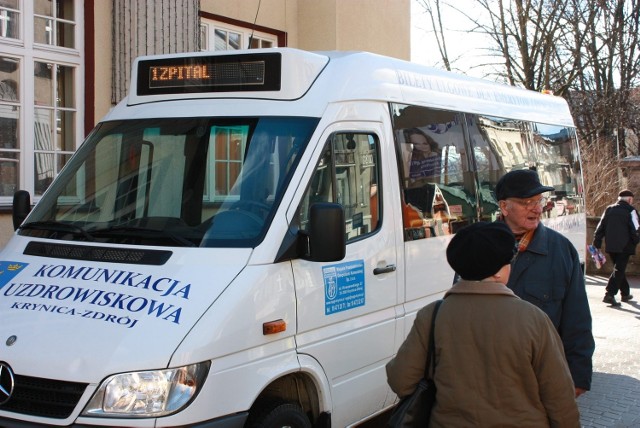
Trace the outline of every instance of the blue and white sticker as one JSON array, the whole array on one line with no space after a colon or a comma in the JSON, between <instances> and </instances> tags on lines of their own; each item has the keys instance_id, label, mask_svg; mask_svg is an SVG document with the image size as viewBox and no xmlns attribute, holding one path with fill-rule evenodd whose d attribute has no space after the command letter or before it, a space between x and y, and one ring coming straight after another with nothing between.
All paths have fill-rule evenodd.
<instances>
[{"instance_id":1,"label":"blue and white sticker","mask_svg":"<svg viewBox=\"0 0 640 428\"><path fill-rule=\"evenodd\" d=\"M364 260L358 260L347 262L323 267L323 274L325 290L325 315L327 315L352 309L361 306L365 305L365 287Z\"/></svg>"},{"instance_id":2,"label":"blue and white sticker","mask_svg":"<svg viewBox=\"0 0 640 428\"><path fill-rule=\"evenodd\" d=\"M21 271L29 264L25 263L8 261L0 261L0 289L4 286L11 280Z\"/></svg>"}]
</instances>

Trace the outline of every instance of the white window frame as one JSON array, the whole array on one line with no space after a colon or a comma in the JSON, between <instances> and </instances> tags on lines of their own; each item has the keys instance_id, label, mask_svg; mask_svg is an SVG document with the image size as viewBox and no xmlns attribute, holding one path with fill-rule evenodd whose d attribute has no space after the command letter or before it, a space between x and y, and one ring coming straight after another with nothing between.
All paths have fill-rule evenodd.
<instances>
[{"instance_id":1,"label":"white window frame","mask_svg":"<svg viewBox=\"0 0 640 428\"><path fill-rule=\"evenodd\" d=\"M78 49L77 45L79 41L77 37L78 33L77 28L80 23L80 19L77 19L83 15L78 14L78 10L79 4L78 0L73 0L74 4L74 11L76 15L74 20L70 20L61 18L56 15L55 7L55 3L51 6L54 8L52 16L35 14L32 4L30 6L32 9L30 15L29 24L32 26L31 31L31 37L34 37L35 23L34 25L35 18L48 21L51 26L48 35L49 40L45 43L39 42L34 42L36 46L41 48L46 47L52 47L56 49L61 49L76 50ZM65 24L72 24L74 27L74 47L72 48L55 45L58 38L58 23ZM29 0L33 4L34 0ZM50 0L53 2L56 0Z\"/></svg>"},{"instance_id":2,"label":"white window frame","mask_svg":"<svg viewBox=\"0 0 640 428\"><path fill-rule=\"evenodd\" d=\"M204 202L219 202L234 198L230 191L232 190L230 167L232 164L239 165L238 171L241 171L247 143L246 138L247 134L242 132L245 126L232 126L217 126L213 128L210 133L211 138L207 164L209 165L208 174L206 181L206 188L204 198ZM226 180L226 194L216 194L217 183L215 174L211 173L222 163L227 163ZM216 132L220 130L225 130L226 158L219 158L216 155ZM231 159L230 154L232 150L231 145L233 142L234 131L243 136L240 142L240 155L239 159ZM240 177L233 177L233 183Z\"/></svg>"},{"instance_id":3,"label":"white window frame","mask_svg":"<svg viewBox=\"0 0 640 428\"><path fill-rule=\"evenodd\" d=\"M0 41L4 42L7 41L19 41L23 36L23 31L22 20L23 12L21 8L17 10L10 7L3 7L0 10L0 20L3 20L0 24ZM16 13L18 22L18 38L8 37L6 36L7 28L7 24L9 20L8 13L6 12L11 12ZM22 5L18 2L18 8Z\"/></svg>"},{"instance_id":4,"label":"white window frame","mask_svg":"<svg viewBox=\"0 0 640 428\"><path fill-rule=\"evenodd\" d=\"M40 195L34 195L35 178L35 160L34 156L35 132L35 117L34 68L35 62L47 62L74 68L74 79L73 86L74 98L73 102L75 115L74 133L75 139L73 151L77 150L83 139L84 132L84 30L82 18L84 14L84 0L74 0L75 24L75 48L70 48L38 44L34 42L35 18L33 0L20 0L20 39L0 38L0 56L9 56L20 60L20 67L19 76L20 82L18 91L20 112L19 135L19 163L18 188L29 191L35 203L39 200ZM13 197L9 196L0 196L0 207L11 207ZM70 111L64 107L58 110Z\"/></svg>"},{"instance_id":5,"label":"white window frame","mask_svg":"<svg viewBox=\"0 0 640 428\"><path fill-rule=\"evenodd\" d=\"M235 25L224 23L207 18L201 18L201 34L205 35L206 46L201 46L201 51L209 51L214 50L215 42L215 30L220 30L228 32L236 33L241 35L241 41L242 45L240 49L249 49L249 42L251 38L271 43L271 47L278 47L278 39L275 35L259 31L252 31L251 29Z\"/></svg>"}]
</instances>

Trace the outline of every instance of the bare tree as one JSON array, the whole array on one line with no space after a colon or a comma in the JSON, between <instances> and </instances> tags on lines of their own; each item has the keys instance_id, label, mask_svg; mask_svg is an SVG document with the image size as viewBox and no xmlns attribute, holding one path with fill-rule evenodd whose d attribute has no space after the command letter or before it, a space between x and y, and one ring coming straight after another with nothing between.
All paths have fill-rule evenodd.
<instances>
[{"instance_id":1,"label":"bare tree","mask_svg":"<svg viewBox=\"0 0 640 428\"><path fill-rule=\"evenodd\" d=\"M489 41L486 51L489 56L497 60L479 65L491 67L491 72L484 75L512 85L538 91L548 89L557 95L565 97L569 103L576 121L582 154L588 212L597 216L601 203L620 187L618 161L626 155L639 153L638 138L640 127L640 96L638 90L640 67L640 0L475 0L482 13L474 14L462 9L453 2L445 5L465 17L473 32L486 37ZM433 9L437 18L441 16L440 9ZM422 5L436 0L419 0ZM443 35L442 44L446 42Z\"/></svg>"},{"instance_id":2,"label":"bare tree","mask_svg":"<svg viewBox=\"0 0 640 428\"><path fill-rule=\"evenodd\" d=\"M587 1L573 0L574 14L567 18L568 25L572 27L573 37L563 41L568 47L573 43L574 57L584 65L576 69L577 75L568 100L577 123L583 160L585 187L589 184L587 207L591 214L599 215L611 198L624 184L621 179L619 161L626 156L638 154L637 140L639 99L633 97L637 90L640 55L638 51L638 35L640 20L640 4L638 0L601 0Z\"/></svg>"},{"instance_id":3,"label":"bare tree","mask_svg":"<svg viewBox=\"0 0 640 428\"><path fill-rule=\"evenodd\" d=\"M612 203L612 195L616 195L621 187L620 175L618 167L618 158L608 149L607 140L600 144L595 144L585 145L581 149L584 185L584 194L588 195L586 207L586 212L588 216L600 216L608 204Z\"/></svg>"},{"instance_id":4,"label":"bare tree","mask_svg":"<svg viewBox=\"0 0 640 428\"><path fill-rule=\"evenodd\" d=\"M564 40L567 45L573 42L574 56L588 65L577 69L578 73L573 90L575 94L572 106L575 115L580 118L582 137L589 142L596 141L602 143L598 136L609 137L610 143L614 142L612 136L616 135L624 140L625 129L638 130L637 108L634 104L632 96L634 88L638 85L638 74L640 70L640 52L638 52L638 34L640 22L640 3L636 0L616 0L583 2L578 0L572 1L576 5L587 4L580 9L575 8L575 13L566 21L573 28L574 40ZM626 155L626 145L622 144L625 148L621 154Z\"/></svg>"},{"instance_id":5,"label":"bare tree","mask_svg":"<svg viewBox=\"0 0 640 428\"><path fill-rule=\"evenodd\" d=\"M430 20L430 25L433 30L433 32L441 59L442 59L445 70L451 71L451 65L446 45L446 41L441 10L441 4L440 0L416 0L421 7L425 10Z\"/></svg>"},{"instance_id":6,"label":"bare tree","mask_svg":"<svg viewBox=\"0 0 640 428\"><path fill-rule=\"evenodd\" d=\"M501 60L492 65L494 78L512 85L538 91L548 89L557 90L551 86L556 81L554 73L559 65L567 64L568 53L560 55L555 42L566 30L562 18L567 8L567 2L554 0L477 0L476 3L482 12L478 17L455 5L449 5L472 24L471 31L488 37L493 43L486 48L488 55Z\"/></svg>"}]
</instances>

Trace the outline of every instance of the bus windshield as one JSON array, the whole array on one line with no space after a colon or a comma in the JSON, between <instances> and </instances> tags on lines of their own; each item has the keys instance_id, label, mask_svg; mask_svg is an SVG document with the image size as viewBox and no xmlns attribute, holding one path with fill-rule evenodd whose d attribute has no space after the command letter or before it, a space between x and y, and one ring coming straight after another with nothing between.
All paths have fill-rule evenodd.
<instances>
[{"instance_id":1,"label":"bus windshield","mask_svg":"<svg viewBox=\"0 0 640 428\"><path fill-rule=\"evenodd\" d=\"M262 239L282 195L319 119L300 117L261 117L257 118L181 118L115 121L103 123L91 134L19 229L19 234L46 238L140 245L220 247L254 247Z\"/></svg>"}]
</instances>

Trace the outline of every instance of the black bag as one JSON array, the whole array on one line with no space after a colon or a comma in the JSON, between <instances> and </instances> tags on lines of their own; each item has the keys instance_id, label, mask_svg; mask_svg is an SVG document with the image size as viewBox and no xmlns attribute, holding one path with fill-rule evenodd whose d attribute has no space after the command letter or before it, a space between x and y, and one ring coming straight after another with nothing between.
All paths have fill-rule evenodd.
<instances>
[{"instance_id":1,"label":"black bag","mask_svg":"<svg viewBox=\"0 0 640 428\"><path fill-rule=\"evenodd\" d=\"M442 301L441 300L436 303L433 313L431 325L428 351L424 377L419 383L415 391L410 395L404 398L397 404L392 413L388 422L388 426L394 428L407 428L428 427L430 418L431 410L435 402L436 394L436 387L434 381L429 376L429 368L432 367L432 374L435 369L435 362L434 351L435 347L434 332L436 316L440 305Z\"/></svg>"}]
</instances>

